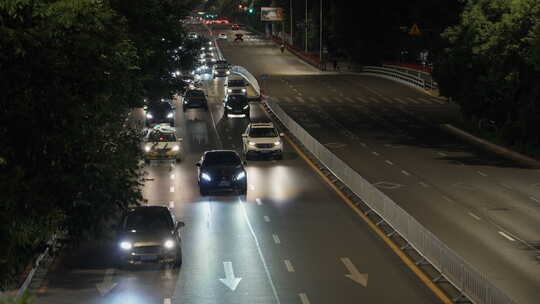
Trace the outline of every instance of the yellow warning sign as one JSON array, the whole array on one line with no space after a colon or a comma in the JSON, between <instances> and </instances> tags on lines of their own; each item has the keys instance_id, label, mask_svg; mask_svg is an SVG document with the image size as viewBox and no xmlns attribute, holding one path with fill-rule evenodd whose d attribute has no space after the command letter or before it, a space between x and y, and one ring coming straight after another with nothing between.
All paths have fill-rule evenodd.
<instances>
[{"instance_id":1,"label":"yellow warning sign","mask_svg":"<svg viewBox=\"0 0 540 304\"><path fill-rule=\"evenodd\" d=\"M417 24L413 24L409 32L409 35L413 36L417 36L421 35L421 32Z\"/></svg>"}]
</instances>

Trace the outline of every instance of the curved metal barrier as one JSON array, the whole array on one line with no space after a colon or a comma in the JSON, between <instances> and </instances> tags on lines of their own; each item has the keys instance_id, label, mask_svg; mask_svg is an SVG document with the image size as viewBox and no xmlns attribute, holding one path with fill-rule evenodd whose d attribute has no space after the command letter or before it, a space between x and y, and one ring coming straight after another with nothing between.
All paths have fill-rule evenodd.
<instances>
[{"instance_id":1,"label":"curved metal barrier","mask_svg":"<svg viewBox=\"0 0 540 304\"><path fill-rule=\"evenodd\" d=\"M232 66L230 70L232 71L230 72L237 74L241 76L247 81L250 83L254 90L257 96L255 97L260 97L260 86L256 78L246 69L240 66Z\"/></svg>"},{"instance_id":2,"label":"curved metal barrier","mask_svg":"<svg viewBox=\"0 0 540 304\"><path fill-rule=\"evenodd\" d=\"M475 303L488 304L508 304L515 303L511 298L498 288L482 273L476 269L440 240L413 217L404 210L390 198L370 183L313 137L295 121L282 110L280 106L270 99L264 101L268 107L291 133L323 164L352 191L359 197L375 212L382 218L429 262L449 281L464 294Z\"/></svg>"},{"instance_id":3,"label":"curved metal barrier","mask_svg":"<svg viewBox=\"0 0 540 304\"><path fill-rule=\"evenodd\" d=\"M438 90L438 84L432 79L430 75L426 76L426 73L421 71L414 71L414 72L403 70L402 68L386 67L366 66L362 68L362 73L369 74L395 80L408 85L425 90L432 91Z\"/></svg>"}]
</instances>

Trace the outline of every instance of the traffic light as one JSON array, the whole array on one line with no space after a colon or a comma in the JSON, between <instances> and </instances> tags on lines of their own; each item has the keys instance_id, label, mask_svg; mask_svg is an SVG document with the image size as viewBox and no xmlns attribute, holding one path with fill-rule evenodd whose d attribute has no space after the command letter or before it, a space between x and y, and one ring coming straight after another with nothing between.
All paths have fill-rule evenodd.
<instances>
[{"instance_id":1,"label":"traffic light","mask_svg":"<svg viewBox=\"0 0 540 304\"><path fill-rule=\"evenodd\" d=\"M248 11L249 14L253 14L254 13L254 9L253 8L249 8Z\"/></svg>"},{"instance_id":2,"label":"traffic light","mask_svg":"<svg viewBox=\"0 0 540 304\"><path fill-rule=\"evenodd\" d=\"M243 8L242 4L238 4L238 8L241 9Z\"/></svg>"}]
</instances>

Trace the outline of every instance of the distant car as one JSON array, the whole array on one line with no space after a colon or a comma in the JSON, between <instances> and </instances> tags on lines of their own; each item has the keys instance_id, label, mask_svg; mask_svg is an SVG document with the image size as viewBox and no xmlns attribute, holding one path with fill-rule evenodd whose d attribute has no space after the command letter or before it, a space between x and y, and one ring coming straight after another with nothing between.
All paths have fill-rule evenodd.
<instances>
[{"instance_id":1,"label":"distant car","mask_svg":"<svg viewBox=\"0 0 540 304\"><path fill-rule=\"evenodd\" d=\"M221 62L216 62L216 64L214 66L214 72L213 74L214 78L219 77L226 77L230 75L230 66L227 62L219 61Z\"/></svg>"},{"instance_id":2,"label":"distant car","mask_svg":"<svg viewBox=\"0 0 540 304\"><path fill-rule=\"evenodd\" d=\"M154 100L149 102L146 108L145 119L145 123L147 127L151 127L157 124L166 123L170 124L170 126L174 127L175 123L174 117L175 109L170 100L162 99L159 101Z\"/></svg>"},{"instance_id":3,"label":"distant car","mask_svg":"<svg viewBox=\"0 0 540 304\"><path fill-rule=\"evenodd\" d=\"M200 55L200 59L198 60L202 63L213 62L217 61L216 60L213 54L209 53L204 53Z\"/></svg>"},{"instance_id":4,"label":"distant car","mask_svg":"<svg viewBox=\"0 0 540 304\"><path fill-rule=\"evenodd\" d=\"M197 33L193 32L191 32L187 34L187 38L190 39L197 39L198 37Z\"/></svg>"},{"instance_id":5,"label":"distant car","mask_svg":"<svg viewBox=\"0 0 540 304\"><path fill-rule=\"evenodd\" d=\"M236 152L232 150L212 150L204 153L200 160L196 165L198 168L198 182L201 195L208 195L211 190L231 190L236 191L241 195L245 195L247 192L247 174L244 168L244 164Z\"/></svg>"},{"instance_id":6,"label":"distant car","mask_svg":"<svg viewBox=\"0 0 540 304\"><path fill-rule=\"evenodd\" d=\"M239 30L239 25L237 24L233 24L231 27L232 30Z\"/></svg>"},{"instance_id":7,"label":"distant car","mask_svg":"<svg viewBox=\"0 0 540 304\"><path fill-rule=\"evenodd\" d=\"M283 144L281 138L282 134L280 134L271 122L269 123L250 123L242 135L244 156L246 160L252 155L268 155L273 156L278 159L282 159L283 155Z\"/></svg>"},{"instance_id":8,"label":"distant car","mask_svg":"<svg viewBox=\"0 0 540 304\"><path fill-rule=\"evenodd\" d=\"M166 125L157 125L148 131L144 139L144 155L145 161L156 160L165 160L170 159L180 161L182 157L181 139L177 138L175 129Z\"/></svg>"},{"instance_id":9,"label":"distant car","mask_svg":"<svg viewBox=\"0 0 540 304\"><path fill-rule=\"evenodd\" d=\"M191 90L187 90L183 97L183 109L184 113L188 108L202 108L208 111L208 104L205 92L203 90L193 89L189 89Z\"/></svg>"},{"instance_id":10,"label":"distant car","mask_svg":"<svg viewBox=\"0 0 540 304\"><path fill-rule=\"evenodd\" d=\"M247 86L245 80L240 78L241 79L229 79L225 84L227 90L225 91L229 95L247 95Z\"/></svg>"},{"instance_id":11,"label":"distant car","mask_svg":"<svg viewBox=\"0 0 540 304\"><path fill-rule=\"evenodd\" d=\"M250 118L250 107L248 99L245 95L228 95L224 103L224 117L228 118L229 117L239 117Z\"/></svg>"},{"instance_id":12,"label":"distant car","mask_svg":"<svg viewBox=\"0 0 540 304\"><path fill-rule=\"evenodd\" d=\"M218 35L218 39L227 39L228 38L226 34L225 33L221 33Z\"/></svg>"},{"instance_id":13,"label":"distant car","mask_svg":"<svg viewBox=\"0 0 540 304\"><path fill-rule=\"evenodd\" d=\"M123 219L119 227L117 236L119 249L120 267L122 268L129 265L147 263L166 263L174 265L174 267L180 267L182 263L181 239L179 231L185 224L176 220L173 214L168 208L161 206L146 206L144 207L137 207L129 210Z\"/></svg>"}]
</instances>

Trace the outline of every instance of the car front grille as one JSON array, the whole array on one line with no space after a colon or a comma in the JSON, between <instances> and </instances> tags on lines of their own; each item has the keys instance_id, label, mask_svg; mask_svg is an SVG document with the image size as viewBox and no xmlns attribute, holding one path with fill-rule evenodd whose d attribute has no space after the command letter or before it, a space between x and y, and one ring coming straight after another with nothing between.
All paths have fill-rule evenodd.
<instances>
[{"instance_id":1,"label":"car front grille","mask_svg":"<svg viewBox=\"0 0 540 304\"><path fill-rule=\"evenodd\" d=\"M256 144L256 147L259 148L272 148L274 145L270 143L262 143L260 144Z\"/></svg>"},{"instance_id":2,"label":"car front grille","mask_svg":"<svg viewBox=\"0 0 540 304\"><path fill-rule=\"evenodd\" d=\"M139 247L134 247L132 252L135 254L159 254L161 249L161 246L141 246Z\"/></svg>"}]
</instances>

